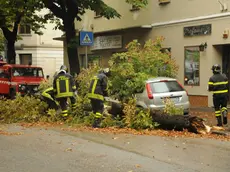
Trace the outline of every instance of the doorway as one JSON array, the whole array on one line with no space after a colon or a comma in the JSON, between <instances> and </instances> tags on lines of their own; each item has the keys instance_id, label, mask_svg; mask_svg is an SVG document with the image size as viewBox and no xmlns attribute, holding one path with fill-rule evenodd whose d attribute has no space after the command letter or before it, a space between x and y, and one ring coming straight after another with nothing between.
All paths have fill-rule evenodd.
<instances>
[{"instance_id":1,"label":"doorway","mask_svg":"<svg viewBox=\"0 0 230 172\"><path fill-rule=\"evenodd\" d=\"M227 45L223 45L222 48L222 71L228 78L229 80L230 78L230 44L225 44ZM229 99L230 98L230 91L228 92L229 96ZM228 100L228 104L230 104L230 99ZM228 86L230 89L230 83L229 81L229 86Z\"/></svg>"}]
</instances>

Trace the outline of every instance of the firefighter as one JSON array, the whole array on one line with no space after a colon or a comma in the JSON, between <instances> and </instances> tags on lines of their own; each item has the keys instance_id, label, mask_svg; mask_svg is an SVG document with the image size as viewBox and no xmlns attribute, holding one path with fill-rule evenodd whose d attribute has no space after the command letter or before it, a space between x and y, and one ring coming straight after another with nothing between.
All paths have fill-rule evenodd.
<instances>
[{"instance_id":1,"label":"firefighter","mask_svg":"<svg viewBox=\"0 0 230 172\"><path fill-rule=\"evenodd\" d=\"M94 114L95 120L93 127L99 127L99 125L103 116L104 106L104 97L108 96L108 77L110 73L109 68L107 68L99 72L99 74L98 74L91 79L91 81L88 96L91 102L92 109Z\"/></svg>"},{"instance_id":2,"label":"firefighter","mask_svg":"<svg viewBox=\"0 0 230 172\"><path fill-rule=\"evenodd\" d=\"M77 105L76 102L75 94L76 88L73 77L68 73L68 68L64 65L63 64L60 68L60 70L55 77L53 83L53 87L55 92L55 96L61 107L62 111L62 117L65 118L68 116L67 103L68 98L70 98L72 109L75 110Z\"/></svg>"},{"instance_id":3,"label":"firefighter","mask_svg":"<svg viewBox=\"0 0 230 172\"><path fill-rule=\"evenodd\" d=\"M220 65L216 64L212 66L213 75L214 76L210 77L208 84L208 91L212 91L213 93L213 102L215 110L215 114L217 121L217 126L219 126L226 125L228 121L227 120L227 110L228 92L228 79L225 74L221 74L221 69ZM223 124L222 122L222 116L223 118Z\"/></svg>"},{"instance_id":4,"label":"firefighter","mask_svg":"<svg viewBox=\"0 0 230 172\"><path fill-rule=\"evenodd\" d=\"M49 107L47 108L52 109L53 109L57 110L59 106L59 104L55 99L55 95L53 87L50 87L48 88L42 92L42 100L46 102L47 103Z\"/></svg>"}]
</instances>

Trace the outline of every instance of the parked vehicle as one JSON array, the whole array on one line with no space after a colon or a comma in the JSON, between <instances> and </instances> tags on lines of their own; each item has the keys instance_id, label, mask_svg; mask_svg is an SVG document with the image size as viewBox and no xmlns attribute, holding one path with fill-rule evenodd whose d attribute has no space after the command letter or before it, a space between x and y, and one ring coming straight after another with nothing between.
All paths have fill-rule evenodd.
<instances>
[{"instance_id":1,"label":"parked vehicle","mask_svg":"<svg viewBox=\"0 0 230 172\"><path fill-rule=\"evenodd\" d=\"M136 94L137 98L137 106L140 107L145 108L149 108L153 111L162 111L165 106L164 100L167 98L171 99L174 103L175 103L176 107L183 107L184 111L185 116L189 113L190 104L187 91L185 90L181 84L177 80L173 78L163 77L155 77L157 78L148 79L145 83L145 88L142 93L138 93Z\"/></svg>"},{"instance_id":2,"label":"parked vehicle","mask_svg":"<svg viewBox=\"0 0 230 172\"><path fill-rule=\"evenodd\" d=\"M44 78L43 69L40 67L33 66L29 65L7 64L6 62L0 62L0 95L8 97L13 98L15 97L16 93L21 93L21 95L29 94L33 94L37 92L40 83Z\"/></svg>"}]
</instances>

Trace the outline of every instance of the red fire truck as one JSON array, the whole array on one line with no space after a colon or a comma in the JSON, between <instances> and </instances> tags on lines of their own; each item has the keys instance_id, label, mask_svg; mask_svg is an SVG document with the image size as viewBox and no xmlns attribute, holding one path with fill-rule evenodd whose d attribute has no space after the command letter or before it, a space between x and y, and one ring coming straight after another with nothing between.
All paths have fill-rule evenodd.
<instances>
[{"instance_id":1,"label":"red fire truck","mask_svg":"<svg viewBox=\"0 0 230 172\"><path fill-rule=\"evenodd\" d=\"M10 98L14 98L16 94L16 93L20 93L21 95L30 94L30 95L36 93L38 90L39 85L42 80L44 80L43 68L39 67L38 67L30 65L7 64L6 62L0 61L0 94L1 96L5 96Z\"/></svg>"}]
</instances>

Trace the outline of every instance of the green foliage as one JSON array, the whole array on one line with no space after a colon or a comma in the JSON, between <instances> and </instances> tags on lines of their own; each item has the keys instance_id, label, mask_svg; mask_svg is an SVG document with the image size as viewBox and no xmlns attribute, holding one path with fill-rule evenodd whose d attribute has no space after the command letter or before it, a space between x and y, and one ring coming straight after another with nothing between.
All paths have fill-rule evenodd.
<instances>
[{"instance_id":1,"label":"green foliage","mask_svg":"<svg viewBox=\"0 0 230 172\"><path fill-rule=\"evenodd\" d=\"M53 86L52 81L53 80L45 81L47 80L43 80L42 82L41 80L38 90L42 92L43 91L48 88L52 87Z\"/></svg>"},{"instance_id":2,"label":"green foliage","mask_svg":"<svg viewBox=\"0 0 230 172\"><path fill-rule=\"evenodd\" d=\"M91 78L97 74L98 74L98 72L100 68L96 65L90 65L92 66L88 66L90 67L86 69L83 68L80 74L77 76L76 81L78 86L77 91L78 89L78 95L82 97L86 96L86 95L88 92L89 87Z\"/></svg>"},{"instance_id":3,"label":"green foliage","mask_svg":"<svg viewBox=\"0 0 230 172\"><path fill-rule=\"evenodd\" d=\"M86 127L87 126L91 127L96 119L97 118L95 118L93 113L91 113L88 115L83 117L83 123Z\"/></svg>"},{"instance_id":4,"label":"green foliage","mask_svg":"<svg viewBox=\"0 0 230 172\"><path fill-rule=\"evenodd\" d=\"M125 114L124 121L126 125L128 128L139 129L153 129L158 125L152 121L152 116L151 118L150 112L149 110L145 110L137 108L136 105L136 100L134 99L129 99L128 103L125 103L124 108L124 110L123 110Z\"/></svg>"},{"instance_id":5,"label":"green foliage","mask_svg":"<svg viewBox=\"0 0 230 172\"><path fill-rule=\"evenodd\" d=\"M33 31L38 34L42 34L42 33L39 28L44 28L43 24L47 22L45 18L37 13L34 12L39 12L44 8L44 4L39 0L0 0L0 4L1 8L0 13L1 18L0 27L2 28L6 28L10 31L12 31L19 23L24 24L31 25Z\"/></svg>"},{"instance_id":6,"label":"green foliage","mask_svg":"<svg viewBox=\"0 0 230 172\"><path fill-rule=\"evenodd\" d=\"M127 3L136 6L134 7L142 8L147 6L148 2L148 0L126 0Z\"/></svg>"},{"instance_id":7,"label":"green foliage","mask_svg":"<svg viewBox=\"0 0 230 172\"><path fill-rule=\"evenodd\" d=\"M96 12L100 11L100 15L108 19L111 19L116 17L120 18L121 16L116 10L108 5L102 0L93 0L95 1L89 0L76 0L66 1L46 0L42 0L46 8L50 9L50 13L46 14L46 18L51 20L53 22L51 23L56 23L56 29L61 29L62 31L65 27L65 22L60 22L60 18L62 21L66 20L66 16L68 16L73 19L75 18L76 20L81 21L82 19L83 14L85 14L87 10L95 11ZM148 0L124 0L128 3L136 6L140 8L144 7L148 4Z\"/></svg>"},{"instance_id":8,"label":"green foliage","mask_svg":"<svg viewBox=\"0 0 230 172\"><path fill-rule=\"evenodd\" d=\"M16 99L12 100L7 99L0 99L0 105L1 103L0 110L0 120L3 122L8 123L21 122L19 121L28 122L36 122L40 120L45 115L46 115L45 109L47 108L47 104L43 102L39 99L33 97L27 96L21 97L19 94L18 96L17 94Z\"/></svg>"},{"instance_id":9,"label":"green foliage","mask_svg":"<svg viewBox=\"0 0 230 172\"><path fill-rule=\"evenodd\" d=\"M166 99L164 103L165 103L164 112L165 114L172 115L182 115L184 114L184 110L183 106L179 107L176 107L174 102L172 100L168 99Z\"/></svg>"},{"instance_id":10,"label":"green foliage","mask_svg":"<svg viewBox=\"0 0 230 172\"><path fill-rule=\"evenodd\" d=\"M134 94L142 91L144 87L144 81L149 78L160 76L175 77L177 73L178 69L174 59L170 58L170 55L161 51L163 38L161 37L154 40L148 40L142 48L141 44L137 40L131 41L127 46L127 52L119 53L114 54L109 62L112 74L110 78L111 84L112 85L111 90L111 94L116 98L122 100L127 100L127 98L132 97Z\"/></svg>"}]
</instances>

